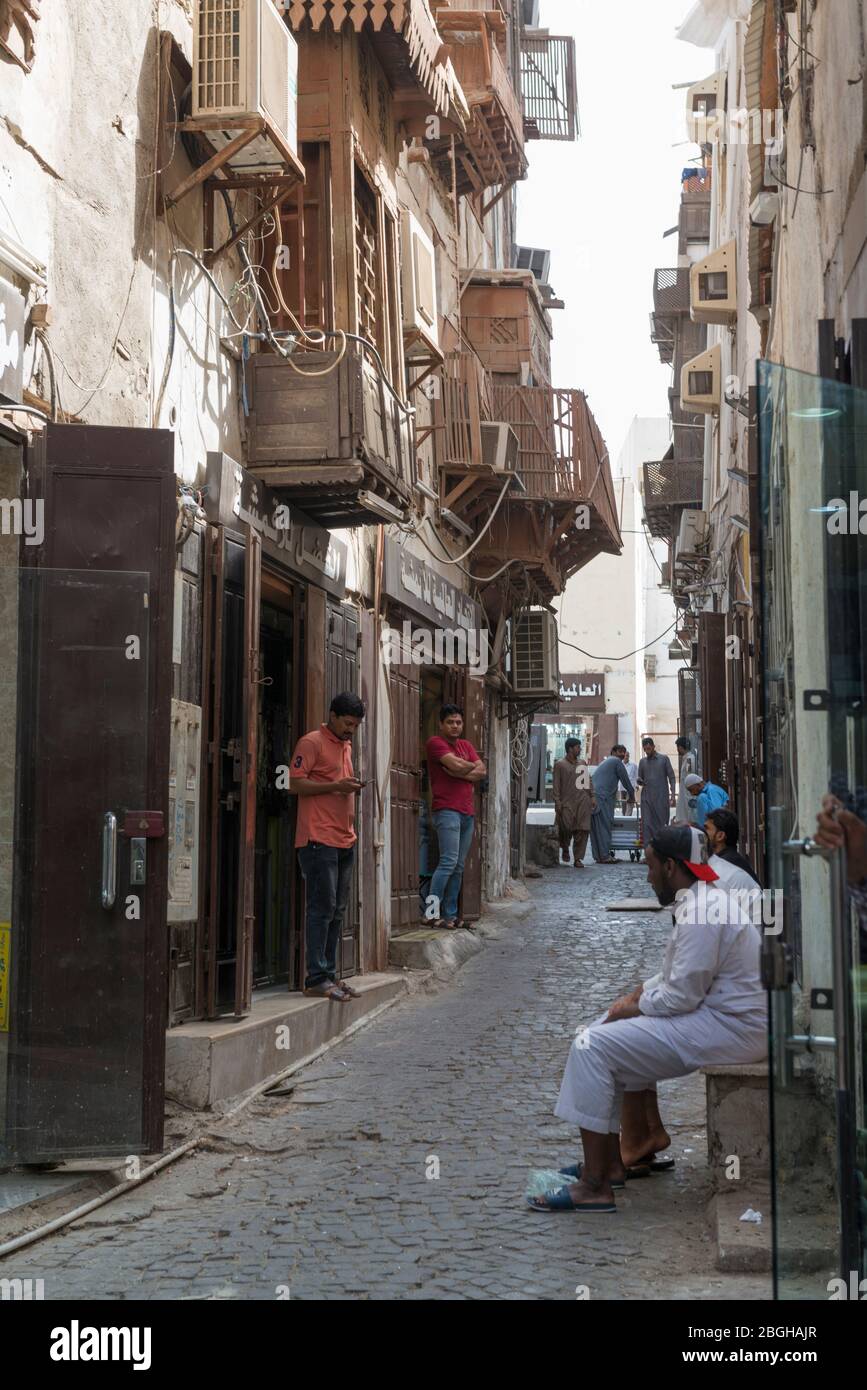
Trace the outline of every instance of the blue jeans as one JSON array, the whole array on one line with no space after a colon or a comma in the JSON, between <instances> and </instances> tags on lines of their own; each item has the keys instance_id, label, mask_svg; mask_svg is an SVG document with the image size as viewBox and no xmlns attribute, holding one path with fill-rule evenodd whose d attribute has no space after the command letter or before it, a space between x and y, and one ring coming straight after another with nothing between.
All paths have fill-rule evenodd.
<instances>
[{"instance_id":1,"label":"blue jeans","mask_svg":"<svg viewBox=\"0 0 867 1390\"><path fill-rule=\"evenodd\" d=\"M439 900L441 917L447 921L456 920L458 911L458 899L461 887L465 861L473 839L475 817L446 809L433 812L432 819L436 830L439 848L439 861L430 883L430 895Z\"/></svg>"},{"instance_id":2,"label":"blue jeans","mask_svg":"<svg viewBox=\"0 0 867 1390\"><path fill-rule=\"evenodd\" d=\"M333 847L316 842L311 842L297 851L306 887L306 967L305 988L312 988L328 980L337 980L337 950L350 893L355 849L354 845L345 849Z\"/></svg>"}]
</instances>

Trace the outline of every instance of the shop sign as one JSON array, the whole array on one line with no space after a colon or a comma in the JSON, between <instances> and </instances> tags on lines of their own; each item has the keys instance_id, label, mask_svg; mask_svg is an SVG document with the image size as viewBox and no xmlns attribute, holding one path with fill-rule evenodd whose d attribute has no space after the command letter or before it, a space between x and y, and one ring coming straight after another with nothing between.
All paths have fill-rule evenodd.
<instances>
[{"instance_id":1,"label":"shop sign","mask_svg":"<svg viewBox=\"0 0 867 1390\"><path fill-rule=\"evenodd\" d=\"M383 586L386 595L400 604L409 611L428 620L435 629L447 627L479 633L487 629L487 622L482 608L466 594L430 567L422 559L390 539L386 539Z\"/></svg>"},{"instance_id":2,"label":"shop sign","mask_svg":"<svg viewBox=\"0 0 867 1390\"><path fill-rule=\"evenodd\" d=\"M345 597L347 546L297 508L281 501L274 491L225 454L216 452L207 454L207 479L203 504L208 520L231 527L249 525L262 539L263 553L281 562L338 598Z\"/></svg>"},{"instance_id":3,"label":"shop sign","mask_svg":"<svg viewBox=\"0 0 867 1390\"><path fill-rule=\"evenodd\" d=\"M578 713L604 713L606 709L605 698L605 676L599 672L561 675L559 686L559 712L561 716Z\"/></svg>"}]
</instances>

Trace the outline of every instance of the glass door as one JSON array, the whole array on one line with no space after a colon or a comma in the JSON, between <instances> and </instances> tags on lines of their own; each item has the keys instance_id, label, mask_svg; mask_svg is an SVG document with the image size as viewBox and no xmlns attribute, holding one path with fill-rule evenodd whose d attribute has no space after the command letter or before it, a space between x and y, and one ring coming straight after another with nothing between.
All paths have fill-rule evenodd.
<instances>
[{"instance_id":1,"label":"glass door","mask_svg":"<svg viewBox=\"0 0 867 1390\"><path fill-rule=\"evenodd\" d=\"M779 1299L850 1297L865 1276L867 1165L864 1077L867 912L845 853L826 854L813 840L818 814L827 795L856 816L852 832L858 840L867 814L867 731L864 720L867 607L867 392L762 362L759 367L765 730L766 863L768 887L783 891L785 907L782 934L765 936L763 966L771 997L771 1088L775 1290Z\"/></svg>"}]
</instances>

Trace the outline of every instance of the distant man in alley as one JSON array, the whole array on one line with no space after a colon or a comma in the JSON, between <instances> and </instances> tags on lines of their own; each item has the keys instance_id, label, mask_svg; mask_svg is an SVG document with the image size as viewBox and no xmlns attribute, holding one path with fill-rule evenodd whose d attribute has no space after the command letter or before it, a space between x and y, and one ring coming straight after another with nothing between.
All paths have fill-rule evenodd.
<instances>
[{"instance_id":1,"label":"distant man in alley","mask_svg":"<svg viewBox=\"0 0 867 1390\"><path fill-rule=\"evenodd\" d=\"M593 857L596 863L605 864L617 862L611 848L615 807L618 784L624 788L630 800L634 799L634 790L624 765L623 756L627 749L622 745L614 745L610 755L601 762L592 775L593 790L597 807L592 811L591 838Z\"/></svg>"},{"instance_id":2,"label":"distant man in alley","mask_svg":"<svg viewBox=\"0 0 867 1390\"><path fill-rule=\"evenodd\" d=\"M444 704L439 713L439 732L427 741L426 752L429 779L432 795L432 820L438 843L439 859L431 880L429 892L438 912L434 920L423 922L425 926L441 926L453 930L461 925L458 918L458 900L461 888L465 862L471 846L475 827L475 787L487 777L487 770L475 747L462 736L464 729L463 711L455 704Z\"/></svg>"},{"instance_id":3,"label":"distant man in alley","mask_svg":"<svg viewBox=\"0 0 867 1390\"><path fill-rule=\"evenodd\" d=\"M685 777L684 782L687 791L689 822L697 828L703 831L707 819L711 812L726 806L729 800L727 790L696 774L690 774Z\"/></svg>"},{"instance_id":4,"label":"distant man in alley","mask_svg":"<svg viewBox=\"0 0 867 1390\"><path fill-rule=\"evenodd\" d=\"M669 824L671 812L675 805L676 778L670 759L656 750L654 740L647 735L642 741L643 756L638 767L638 786L641 790L641 806L642 840L645 847L651 843L657 833Z\"/></svg>"},{"instance_id":5,"label":"distant man in alley","mask_svg":"<svg viewBox=\"0 0 867 1390\"><path fill-rule=\"evenodd\" d=\"M596 804L587 763L581 756L581 744L577 738L567 738L565 744L565 756L556 763L553 770L553 793L556 825L560 844L562 864L570 864L569 848L572 843L574 866L582 870L591 824L591 813Z\"/></svg>"},{"instance_id":6,"label":"distant man in alley","mask_svg":"<svg viewBox=\"0 0 867 1390\"><path fill-rule=\"evenodd\" d=\"M680 760L678 784L678 794L675 815L676 823L688 823L690 819L688 792L685 783L686 777L696 773L697 764L696 755L692 748L690 739L681 735L676 741L676 746Z\"/></svg>"},{"instance_id":7,"label":"distant man in alley","mask_svg":"<svg viewBox=\"0 0 867 1390\"><path fill-rule=\"evenodd\" d=\"M354 830L355 800L364 785L353 774L351 741L365 715L364 703L352 691L337 694L332 701L327 722L300 739L291 758L289 793L299 796L295 845L306 887L306 961L305 994L322 996L337 1002L347 1002L359 993L337 976L337 953L350 892L357 835Z\"/></svg>"}]
</instances>

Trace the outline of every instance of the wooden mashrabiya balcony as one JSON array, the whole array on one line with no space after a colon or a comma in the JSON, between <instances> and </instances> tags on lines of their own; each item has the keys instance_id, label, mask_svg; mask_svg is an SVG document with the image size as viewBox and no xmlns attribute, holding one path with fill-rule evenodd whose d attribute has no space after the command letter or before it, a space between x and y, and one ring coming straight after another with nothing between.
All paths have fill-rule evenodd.
<instances>
[{"instance_id":1,"label":"wooden mashrabiya balcony","mask_svg":"<svg viewBox=\"0 0 867 1390\"><path fill-rule=\"evenodd\" d=\"M369 354L357 344L350 344L340 363L335 352L299 352L288 360L273 352L254 353L247 364L248 428L245 464L290 506L294 503L326 527L351 526L406 516L415 479L415 419L392 392Z\"/></svg>"}]
</instances>

